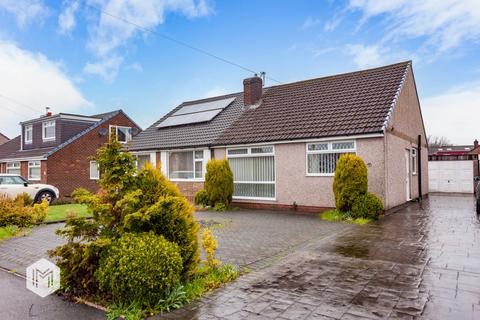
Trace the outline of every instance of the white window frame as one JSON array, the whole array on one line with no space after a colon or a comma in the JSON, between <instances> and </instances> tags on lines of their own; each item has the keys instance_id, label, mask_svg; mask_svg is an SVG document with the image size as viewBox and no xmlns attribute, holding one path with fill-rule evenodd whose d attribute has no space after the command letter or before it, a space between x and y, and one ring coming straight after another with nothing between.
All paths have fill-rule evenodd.
<instances>
[{"instance_id":1,"label":"white window frame","mask_svg":"<svg viewBox=\"0 0 480 320\"><path fill-rule=\"evenodd\" d=\"M42 140L45 141L52 141L56 139L56 121L54 120L48 120L50 121L46 121L42 122ZM48 127L53 127L54 129L54 133L53 137L46 137L45 133L46 133L45 129Z\"/></svg>"},{"instance_id":2,"label":"white window frame","mask_svg":"<svg viewBox=\"0 0 480 320\"><path fill-rule=\"evenodd\" d=\"M16 174L18 173L13 173L9 172L9 170L13 170L18 171L19 176L21 173L21 162L17 162L17 161L15 162L7 162L6 165L6 173L9 174Z\"/></svg>"},{"instance_id":3,"label":"white window frame","mask_svg":"<svg viewBox=\"0 0 480 320\"><path fill-rule=\"evenodd\" d=\"M418 165L418 157L417 148L412 148L411 150L412 168L412 175L417 175Z\"/></svg>"},{"instance_id":4,"label":"white window frame","mask_svg":"<svg viewBox=\"0 0 480 320\"><path fill-rule=\"evenodd\" d=\"M28 125L26 126L25 127L24 137L25 137L24 143L27 144L31 144L33 141L33 125ZM30 135L30 139L28 139L28 132Z\"/></svg>"},{"instance_id":5,"label":"white window frame","mask_svg":"<svg viewBox=\"0 0 480 320\"><path fill-rule=\"evenodd\" d=\"M156 167L157 160L156 157L156 152L132 152L133 155L137 157L140 156L149 156L149 161L155 169ZM142 168L138 168L138 160L136 160L136 166L139 171Z\"/></svg>"},{"instance_id":6,"label":"white window frame","mask_svg":"<svg viewBox=\"0 0 480 320\"><path fill-rule=\"evenodd\" d=\"M336 140L332 141L326 141L310 142L305 144L306 155L305 156L305 173L307 177L333 177L335 173L310 173L308 165L308 155L313 154L321 154L344 153L352 153L356 154L357 150L356 149L357 145L356 140ZM353 141L353 148L347 149L333 149L333 143L349 143ZM309 146L316 144L327 144L327 150L309 150Z\"/></svg>"},{"instance_id":7,"label":"white window frame","mask_svg":"<svg viewBox=\"0 0 480 320\"><path fill-rule=\"evenodd\" d=\"M112 128L115 128L115 132L116 138L117 141L122 144L126 144L130 142L131 141L133 137L132 133L133 127L114 125L110 125L109 128L109 137L111 137L112 132ZM127 141L119 141L118 138L118 130L119 128L126 129L130 129L130 131L126 137L127 137Z\"/></svg>"},{"instance_id":8,"label":"white window frame","mask_svg":"<svg viewBox=\"0 0 480 320\"><path fill-rule=\"evenodd\" d=\"M203 182L205 181L206 167L208 160L210 160L210 149L179 149L177 150L171 150L166 153L166 161L169 163L164 167L162 162L162 172L165 168L167 177L172 181L177 182L188 181ZM192 152L193 162L193 178L189 179L173 178L170 177L170 154L178 152ZM195 178L195 162L199 162L202 161L202 178ZM195 159L195 152L202 151L203 153L203 159Z\"/></svg>"},{"instance_id":9,"label":"white window frame","mask_svg":"<svg viewBox=\"0 0 480 320\"><path fill-rule=\"evenodd\" d=\"M41 179L42 174L41 167L41 161L39 160L31 160L33 161L28 161L28 180L31 181L40 181ZM38 168L39 170L39 174L38 178L34 177L31 176L30 168L31 169L33 168Z\"/></svg>"},{"instance_id":10,"label":"white window frame","mask_svg":"<svg viewBox=\"0 0 480 320\"><path fill-rule=\"evenodd\" d=\"M89 174L90 180L99 180L100 176L99 166L98 165L97 161L93 160L89 162ZM94 171L92 171L92 165L96 165L97 169L96 173L98 174L94 175L93 176Z\"/></svg>"},{"instance_id":11,"label":"white window frame","mask_svg":"<svg viewBox=\"0 0 480 320\"><path fill-rule=\"evenodd\" d=\"M226 154L227 160L233 158L245 158L267 156L274 156L274 181L236 181L234 176L234 183L241 184L274 184L274 197L245 197L233 196L232 198L236 200L249 200L272 201L276 201L277 189L276 182L277 174L275 156L275 145L260 145L256 146L252 146L228 148ZM266 148L264 147L272 148L272 151L267 153L252 153L252 149L261 148ZM230 151L242 150L246 148L246 153L242 154L230 154Z\"/></svg>"}]
</instances>

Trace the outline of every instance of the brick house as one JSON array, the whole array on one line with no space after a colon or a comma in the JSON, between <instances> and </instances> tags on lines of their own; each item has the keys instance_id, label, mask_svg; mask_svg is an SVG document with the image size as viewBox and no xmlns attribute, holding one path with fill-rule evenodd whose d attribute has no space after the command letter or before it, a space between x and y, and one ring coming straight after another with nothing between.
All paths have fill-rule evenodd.
<instances>
[{"instance_id":1,"label":"brick house","mask_svg":"<svg viewBox=\"0 0 480 320\"><path fill-rule=\"evenodd\" d=\"M1 145L5 143L10 140L9 138L0 132L0 145Z\"/></svg>"},{"instance_id":2,"label":"brick house","mask_svg":"<svg viewBox=\"0 0 480 320\"><path fill-rule=\"evenodd\" d=\"M244 91L221 96L182 103L133 139L131 149L144 161L149 161L161 168L164 174L177 184L188 198L192 199L195 192L203 188L206 162L212 158L229 160L234 176L234 202L245 206L269 208L296 208L300 210L317 211L334 207L332 184L336 164L341 154L354 153L362 157L369 168L369 190L380 196L387 210L428 193L428 147L411 61L376 68L263 88L262 79L257 76L243 80Z\"/></svg>"},{"instance_id":3,"label":"brick house","mask_svg":"<svg viewBox=\"0 0 480 320\"><path fill-rule=\"evenodd\" d=\"M0 146L0 173L12 173L19 174L33 183L46 183L56 186L60 191L61 201L69 201L71 193L78 187L83 187L93 192L97 191L98 170L95 162L90 160L91 156L95 155L97 149L108 141L110 132L116 131L118 140L124 143L129 143L132 137L141 131L140 127L121 110L90 116L77 115L62 113L54 115L48 112L45 116L20 123L21 129L21 134L15 138Z\"/></svg>"}]
</instances>

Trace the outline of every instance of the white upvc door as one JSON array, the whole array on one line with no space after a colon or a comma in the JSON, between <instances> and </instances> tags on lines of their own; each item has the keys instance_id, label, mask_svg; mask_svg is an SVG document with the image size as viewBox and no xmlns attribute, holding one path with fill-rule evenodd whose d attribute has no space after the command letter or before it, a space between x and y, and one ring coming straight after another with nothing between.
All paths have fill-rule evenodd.
<instances>
[{"instance_id":1,"label":"white upvc door","mask_svg":"<svg viewBox=\"0 0 480 320\"><path fill-rule=\"evenodd\" d=\"M409 201L411 200L410 192L411 194L410 187L410 150L406 149L405 152L405 161L404 159L405 165L405 180L406 196L406 200Z\"/></svg>"}]
</instances>

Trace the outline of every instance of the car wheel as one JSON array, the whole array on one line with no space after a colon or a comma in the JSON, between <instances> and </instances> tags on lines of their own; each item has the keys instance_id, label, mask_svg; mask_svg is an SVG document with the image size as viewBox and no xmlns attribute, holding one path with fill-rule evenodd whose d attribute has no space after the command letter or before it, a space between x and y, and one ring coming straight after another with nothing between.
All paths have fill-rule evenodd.
<instances>
[{"instance_id":1,"label":"car wheel","mask_svg":"<svg viewBox=\"0 0 480 320\"><path fill-rule=\"evenodd\" d=\"M37 202L40 203L45 199L50 205L51 201L52 203L54 199L55 198L52 192L46 191L42 191L37 197Z\"/></svg>"}]
</instances>

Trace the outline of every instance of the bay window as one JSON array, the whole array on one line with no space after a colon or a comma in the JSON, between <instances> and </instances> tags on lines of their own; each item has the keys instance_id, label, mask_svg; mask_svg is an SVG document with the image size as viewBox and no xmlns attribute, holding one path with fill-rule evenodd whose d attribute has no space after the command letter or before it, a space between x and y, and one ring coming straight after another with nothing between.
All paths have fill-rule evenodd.
<instances>
[{"instance_id":1,"label":"bay window","mask_svg":"<svg viewBox=\"0 0 480 320\"><path fill-rule=\"evenodd\" d=\"M275 200L275 169L274 150L273 146L260 146L258 147L251 147L231 149L227 149L227 157L233 173L234 179L234 192L233 197L237 199L256 199Z\"/></svg>"},{"instance_id":2,"label":"bay window","mask_svg":"<svg viewBox=\"0 0 480 320\"><path fill-rule=\"evenodd\" d=\"M204 150L191 150L189 151L178 151L170 152L168 156L168 168L169 178L175 180L200 180L204 178L205 159Z\"/></svg>"},{"instance_id":3,"label":"bay window","mask_svg":"<svg viewBox=\"0 0 480 320\"><path fill-rule=\"evenodd\" d=\"M6 164L6 173L9 174L13 174L20 175L21 173L21 171L20 166L21 166L20 162L10 162Z\"/></svg>"},{"instance_id":4,"label":"bay window","mask_svg":"<svg viewBox=\"0 0 480 320\"><path fill-rule=\"evenodd\" d=\"M307 176L333 176L335 172L336 166L339 159L342 154L355 153L356 151L356 145L354 140L349 141L321 142L315 143L307 143L306 148Z\"/></svg>"},{"instance_id":5,"label":"bay window","mask_svg":"<svg viewBox=\"0 0 480 320\"><path fill-rule=\"evenodd\" d=\"M41 162L39 161L29 161L28 164L28 180L40 180L41 178Z\"/></svg>"}]
</instances>

